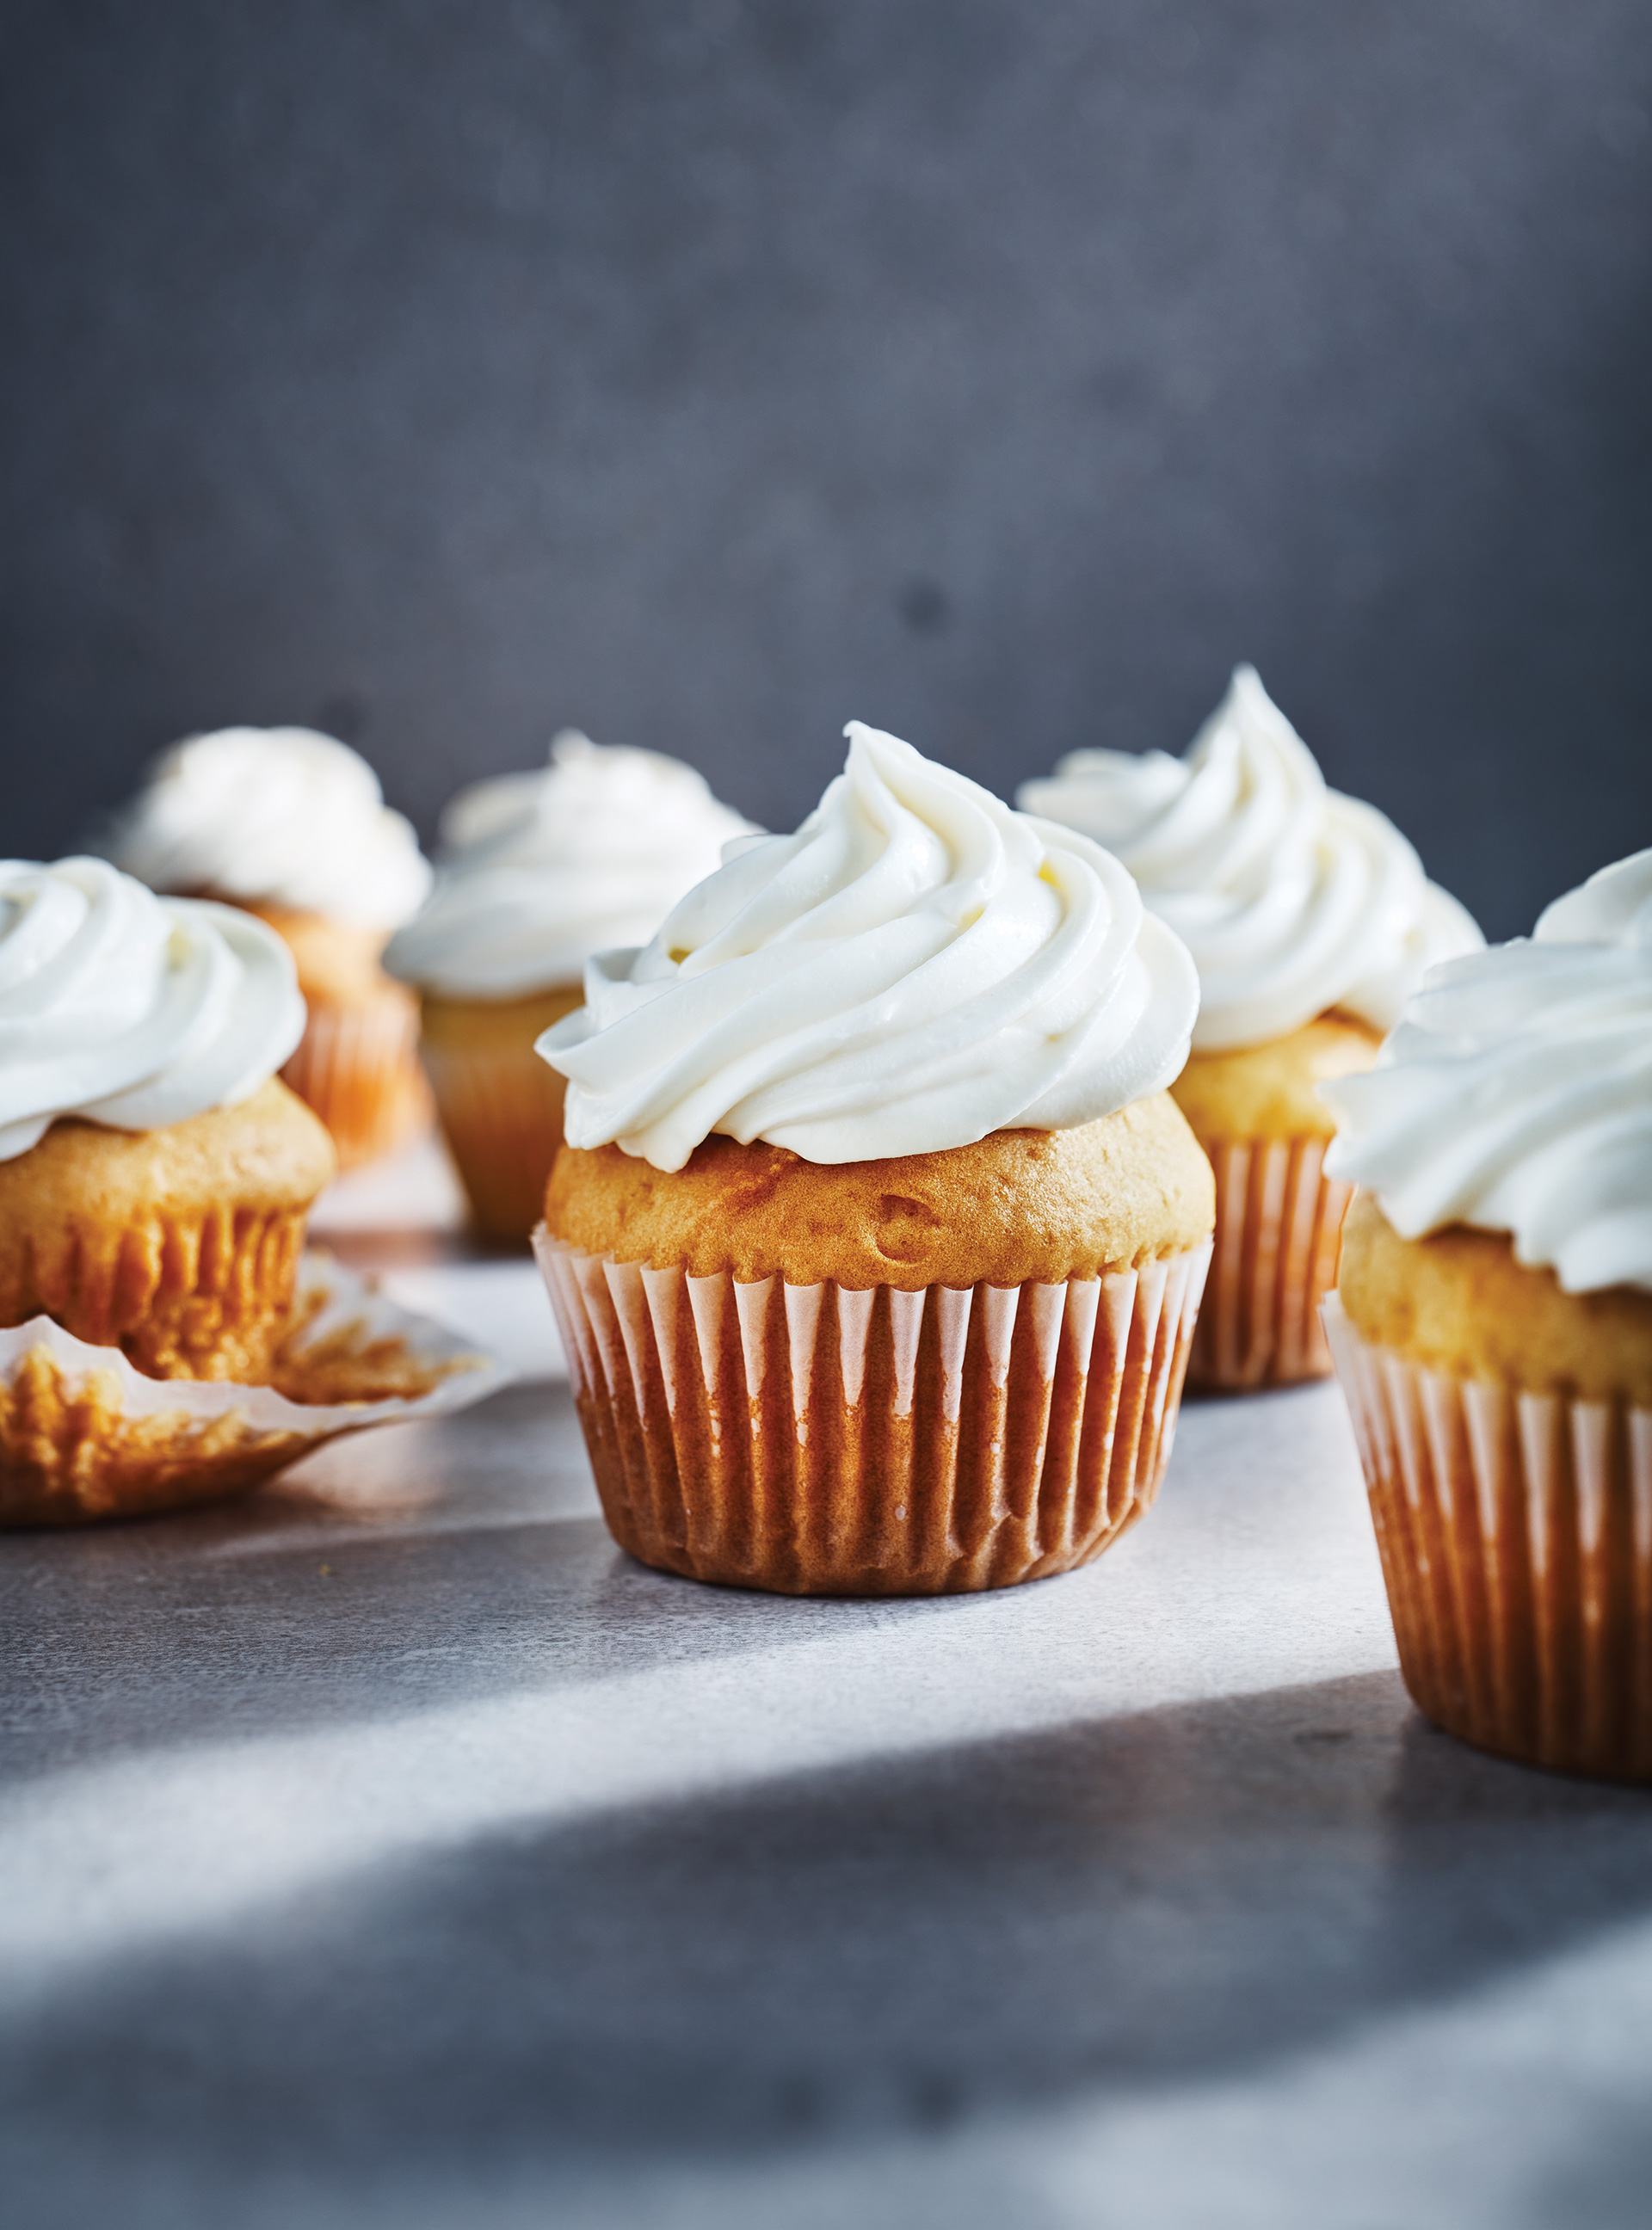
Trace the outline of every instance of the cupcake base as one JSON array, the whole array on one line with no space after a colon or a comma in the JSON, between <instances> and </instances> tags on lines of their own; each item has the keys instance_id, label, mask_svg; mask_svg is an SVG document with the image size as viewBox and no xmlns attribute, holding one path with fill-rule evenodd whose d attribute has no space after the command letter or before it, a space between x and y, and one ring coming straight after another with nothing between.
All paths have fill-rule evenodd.
<instances>
[{"instance_id":1,"label":"cupcake base","mask_svg":"<svg viewBox=\"0 0 1652 2230\"><path fill-rule=\"evenodd\" d=\"M582 1002L583 991L574 984L507 1002L461 1001L428 993L423 997L421 1049L442 1129L468 1199L475 1227L491 1238L527 1240L543 1211L546 1183L562 1141L565 1080L532 1050L538 1036Z\"/></svg>"},{"instance_id":2,"label":"cupcake base","mask_svg":"<svg viewBox=\"0 0 1652 2230\"><path fill-rule=\"evenodd\" d=\"M1191 1385L1218 1390L1239 1390L1297 1382L1328 1375L1333 1362L1320 1321L1320 1305L1337 1280L1341 1229L1352 1188L1323 1175L1326 1138L1204 1141L1216 1176L1216 1220L1211 1271L1188 1369Z\"/></svg>"},{"instance_id":3,"label":"cupcake base","mask_svg":"<svg viewBox=\"0 0 1652 2230\"><path fill-rule=\"evenodd\" d=\"M139 1370L157 1379L261 1381L288 1321L309 1206L332 1173L335 1158L321 1124L274 1079L245 1100L145 1131L121 1131L72 1118L59 1119L28 1151L0 1163L0 1327L14 1327L44 1315L92 1347L119 1347Z\"/></svg>"},{"instance_id":4,"label":"cupcake base","mask_svg":"<svg viewBox=\"0 0 1652 2230\"><path fill-rule=\"evenodd\" d=\"M427 1125L432 1114L429 1092L417 1059L417 1004L412 994L386 978L381 989L364 1003L343 1003L310 996L307 1025L300 1046L281 1073L283 1080L320 1118L333 1138L341 1170L355 1167L389 1153Z\"/></svg>"},{"instance_id":5,"label":"cupcake base","mask_svg":"<svg viewBox=\"0 0 1652 2230\"><path fill-rule=\"evenodd\" d=\"M1364 1341L1333 1295L1325 1305L1325 1324L1358 1442L1406 1686L1421 1710L1451 1733L1503 1756L1562 1770L1617 1779L1652 1780L1652 1412L1617 1401L1584 1401L1455 1377Z\"/></svg>"},{"instance_id":6,"label":"cupcake base","mask_svg":"<svg viewBox=\"0 0 1652 2230\"><path fill-rule=\"evenodd\" d=\"M604 1516L617 1542L642 1563L699 1579L800 1595L924 1595L1002 1587L1066 1570L1095 1557L1152 1503L1166 1463L1210 1245L1124 1273L1055 1285L863 1290L708 1276L603 1259L552 1239L541 1225L533 1241L558 1318Z\"/></svg>"},{"instance_id":7,"label":"cupcake base","mask_svg":"<svg viewBox=\"0 0 1652 2230\"><path fill-rule=\"evenodd\" d=\"M330 1439L383 1423L448 1414L492 1393L509 1375L451 1332L397 1306L323 1255L307 1255L300 1266L298 1294L264 1383L148 1378L117 1348L85 1343L45 1316L0 1332L0 1528L59 1526L141 1516L221 1498L255 1486Z\"/></svg>"}]
</instances>

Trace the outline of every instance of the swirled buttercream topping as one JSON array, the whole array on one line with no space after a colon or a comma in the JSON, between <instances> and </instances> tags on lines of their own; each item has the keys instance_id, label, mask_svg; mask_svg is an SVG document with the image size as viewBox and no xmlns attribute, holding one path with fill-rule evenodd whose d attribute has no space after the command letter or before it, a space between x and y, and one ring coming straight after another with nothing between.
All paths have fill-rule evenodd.
<instances>
[{"instance_id":1,"label":"swirled buttercream topping","mask_svg":"<svg viewBox=\"0 0 1652 2230\"><path fill-rule=\"evenodd\" d=\"M304 728L242 728L189 737L157 760L144 791L117 817L100 848L120 867L162 893L212 893L255 903L264 902L387 931L408 918L424 899L432 873L409 821L385 805L378 777L360 755L333 738Z\"/></svg>"},{"instance_id":2,"label":"swirled buttercream topping","mask_svg":"<svg viewBox=\"0 0 1652 2230\"><path fill-rule=\"evenodd\" d=\"M1248 666L1239 667L1223 701L1180 760L1159 751L1077 751L1061 760L1053 777L1022 784L1017 804L1083 831L1117 854L1137 880L1146 904L1184 938L1198 967L1202 1001L1192 1041L1196 1051L1236 1048L1285 1035L1336 1007L1385 1031L1429 964L1481 944L1480 930L1460 904L1427 880L1413 847L1377 809L1328 789L1315 759Z\"/></svg>"},{"instance_id":3,"label":"swirled buttercream topping","mask_svg":"<svg viewBox=\"0 0 1652 2230\"><path fill-rule=\"evenodd\" d=\"M1512 1234L1518 1261L1554 1269L1562 1289L1575 1293L1627 1284L1652 1291L1652 848L1605 868L1544 912L1533 935L1432 969L1369 1073L1320 1086L1339 1125L1325 1165L1332 1174L1370 1189L1394 1229L1412 1239L1456 1222Z\"/></svg>"},{"instance_id":4,"label":"swirled buttercream topping","mask_svg":"<svg viewBox=\"0 0 1652 2230\"><path fill-rule=\"evenodd\" d=\"M263 922L231 906L158 896L103 860L81 856L54 864L0 861L0 1159L12 1159L35 1144L56 1118L73 1115L113 1128L138 1131L160 1127L248 1098L278 1069L297 1045L307 1019L291 954Z\"/></svg>"},{"instance_id":5,"label":"swirled buttercream topping","mask_svg":"<svg viewBox=\"0 0 1652 2230\"><path fill-rule=\"evenodd\" d=\"M1191 962L1176 936L1145 913L1133 882L1119 863L1086 837L1021 814L895 738L851 722L847 766L794 835L749 838L676 906L646 948L598 955L585 969L586 1005L540 1038L538 1050L568 1078L565 1136L578 1148L614 1142L664 1170L678 1170L709 1132L772 1142L822 1164L952 1149L1005 1128L1064 1129L1097 1118L1169 1084L1184 1063L1198 994Z\"/></svg>"},{"instance_id":6,"label":"swirled buttercream topping","mask_svg":"<svg viewBox=\"0 0 1652 2230\"><path fill-rule=\"evenodd\" d=\"M585 960L596 951L645 944L675 899L718 866L723 844L752 825L715 798L697 770L650 750L598 745L574 731L556 737L547 768L481 782L458 793L442 816L442 849L435 887L419 915L393 938L384 957L390 971L423 987L458 997L506 998L580 980Z\"/></svg>"}]
</instances>

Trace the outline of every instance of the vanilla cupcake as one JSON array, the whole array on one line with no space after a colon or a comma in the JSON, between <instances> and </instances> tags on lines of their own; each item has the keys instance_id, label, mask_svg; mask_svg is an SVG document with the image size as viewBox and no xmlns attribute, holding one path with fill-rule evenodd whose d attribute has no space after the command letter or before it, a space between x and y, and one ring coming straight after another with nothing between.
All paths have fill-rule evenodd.
<instances>
[{"instance_id":1,"label":"vanilla cupcake","mask_svg":"<svg viewBox=\"0 0 1652 2230\"><path fill-rule=\"evenodd\" d=\"M261 1380L290 1312L307 1208L333 1170L333 1152L321 1125L273 1075L300 1039L305 1011L287 951L264 925L230 907L159 898L101 860L79 857L51 865L0 862L0 1327L45 1316L87 1344L119 1349L140 1372L155 1378Z\"/></svg>"},{"instance_id":2,"label":"vanilla cupcake","mask_svg":"<svg viewBox=\"0 0 1652 2230\"><path fill-rule=\"evenodd\" d=\"M1183 937L1199 970L1200 1003L1189 1063L1171 1089L1216 1171L1216 1253L1189 1371L1193 1383L1218 1388L1256 1387L1323 1375L1331 1366L1317 1312L1334 1279L1348 1189L1323 1168L1333 1122L1316 1091L1320 1082L1366 1068L1427 965L1483 943L1475 922L1455 899L1427 880L1413 848L1377 809L1327 789L1315 760L1248 666L1238 667L1225 699L1184 757L1087 749L1067 756L1051 777L1022 784L1017 803L1086 833L1116 854L1136 878L1146 905Z\"/></svg>"},{"instance_id":3,"label":"vanilla cupcake","mask_svg":"<svg viewBox=\"0 0 1652 2230\"><path fill-rule=\"evenodd\" d=\"M390 941L386 967L422 992L423 1053L446 1135L481 1229L496 1237L525 1239L539 1216L546 1179L560 1142L564 1080L532 1052L543 1030L582 1003L581 970L592 952L645 943L674 900L718 865L722 844L752 825L717 800L695 770L653 751L601 746L569 730L556 737L545 769L483 781L457 794L442 814L438 879L423 911Z\"/></svg>"},{"instance_id":4,"label":"vanilla cupcake","mask_svg":"<svg viewBox=\"0 0 1652 2230\"><path fill-rule=\"evenodd\" d=\"M1096 1555L1152 1502L1166 1459L1213 1222L1210 1166L1164 1088L1183 1065L1197 999L1194 968L1177 936L1145 913L1128 873L1087 839L1025 816L892 737L852 723L848 766L794 836L749 838L675 907L646 947L597 957L585 969L586 1002L540 1040L540 1052L568 1080L565 1131L537 1237L608 1522L620 1544L646 1563L704 1579L803 1594L918 1594L999 1586L1066 1569Z\"/></svg>"},{"instance_id":5,"label":"vanilla cupcake","mask_svg":"<svg viewBox=\"0 0 1652 2230\"><path fill-rule=\"evenodd\" d=\"M307 1028L283 1075L329 1127L343 1165L354 1165L388 1150L428 1119L428 1101L416 1056L417 1004L378 964L387 935L419 907L431 879L410 822L386 807L374 770L345 744L309 730L236 728L186 738L157 760L145 790L118 816L101 849L120 867L158 891L214 898L254 912L276 930L294 954L308 1011Z\"/></svg>"},{"instance_id":6,"label":"vanilla cupcake","mask_svg":"<svg viewBox=\"0 0 1652 2230\"><path fill-rule=\"evenodd\" d=\"M1371 1072L1326 1087L1339 1127L1328 1166L1359 1189L1349 1215L1338 1296L1326 1305L1338 1368L1357 1428L1406 1683L1420 1708L1453 1732L1504 1755L1572 1770L1652 1779L1652 849L1605 869L1546 911L1533 935L1431 970Z\"/></svg>"}]
</instances>

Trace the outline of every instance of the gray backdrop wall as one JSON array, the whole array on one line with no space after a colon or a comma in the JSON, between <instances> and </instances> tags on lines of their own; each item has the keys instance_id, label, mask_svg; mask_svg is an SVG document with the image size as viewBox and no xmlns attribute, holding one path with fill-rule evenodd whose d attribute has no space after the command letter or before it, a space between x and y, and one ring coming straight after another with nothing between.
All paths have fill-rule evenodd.
<instances>
[{"instance_id":1,"label":"gray backdrop wall","mask_svg":"<svg viewBox=\"0 0 1652 2230\"><path fill-rule=\"evenodd\" d=\"M0 21L0 150L8 216L0 660L5 850L57 852L177 732L234 721L315 720L358 742L424 828L459 779L536 760L560 723L685 754L759 819L791 826L838 762L846 716L885 725L1003 790L1078 743L1183 746L1238 657L1251 656L1336 780L1388 809L1496 935L1525 928L1544 899L1652 834L1652 16L1646 0L12 0Z\"/></svg>"}]
</instances>

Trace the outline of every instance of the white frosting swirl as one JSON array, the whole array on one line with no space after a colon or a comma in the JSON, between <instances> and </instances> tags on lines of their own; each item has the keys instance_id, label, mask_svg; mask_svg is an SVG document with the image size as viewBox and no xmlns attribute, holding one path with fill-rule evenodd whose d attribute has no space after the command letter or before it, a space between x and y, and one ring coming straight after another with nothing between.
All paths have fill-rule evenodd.
<instances>
[{"instance_id":1,"label":"white frosting swirl","mask_svg":"<svg viewBox=\"0 0 1652 2230\"><path fill-rule=\"evenodd\" d=\"M1020 814L895 738L851 722L847 766L795 835L749 838L677 906L645 950L599 954L585 969L586 1005L539 1040L539 1053L568 1078L565 1136L578 1148L614 1142L664 1170L678 1170L708 1132L768 1140L823 1164L961 1147L1004 1127L1059 1129L1087 1123L1168 1085L1184 1063L1198 994L1191 961L1176 937L1145 913L1133 882L1118 862L1086 838Z\"/></svg>"},{"instance_id":2,"label":"white frosting swirl","mask_svg":"<svg viewBox=\"0 0 1652 2230\"><path fill-rule=\"evenodd\" d=\"M597 745L576 731L564 731L554 739L546 769L482 781L456 794L442 817L442 852L435 887L419 915L393 938L384 957L388 970L405 980L452 996L501 999L579 981L585 960L596 951L645 943L676 899L718 866L723 844L752 825L714 797L700 773L674 758L646 750Z\"/></svg>"},{"instance_id":3,"label":"white frosting swirl","mask_svg":"<svg viewBox=\"0 0 1652 2230\"><path fill-rule=\"evenodd\" d=\"M1377 809L1327 789L1316 761L1248 665L1238 667L1223 703L1179 761L1160 751L1076 751L1060 761L1053 777L1022 784L1017 805L1082 830L1116 853L1137 880L1146 904L1184 938L1199 970L1201 1004L1192 1042L1197 1051L1245 1047L1286 1035L1335 1006L1385 1031L1429 964L1483 944L1478 926L1455 899L1427 880L1413 847Z\"/></svg>"},{"instance_id":4,"label":"white frosting swirl","mask_svg":"<svg viewBox=\"0 0 1652 2230\"><path fill-rule=\"evenodd\" d=\"M1518 1261L1553 1269L1564 1291L1578 1293L1626 1283L1652 1291L1652 848L1605 868L1544 912L1533 935L1433 969L1369 1073L1320 1086L1339 1124L1326 1166L1335 1176L1369 1188L1396 1231L1411 1239L1455 1222L1512 1234Z\"/></svg>"},{"instance_id":5,"label":"white frosting swirl","mask_svg":"<svg viewBox=\"0 0 1652 2230\"><path fill-rule=\"evenodd\" d=\"M119 867L162 892L210 892L255 903L261 901L387 931L410 917L426 895L432 874L410 822L386 806L372 767L345 744L306 728L242 728L189 737L156 761L145 789L115 820L101 848Z\"/></svg>"},{"instance_id":6,"label":"white frosting swirl","mask_svg":"<svg viewBox=\"0 0 1652 2230\"><path fill-rule=\"evenodd\" d=\"M14 1158L33 1146L57 1117L74 1115L113 1128L138 1131L160 1127L248 1098L280 1067L297 1045L307 1020L291 955L279 937L258 919L231 906L158 896L100 858L72 857L53 865L0 861L0 1160Z\"/></svg>"}]
</instances>

